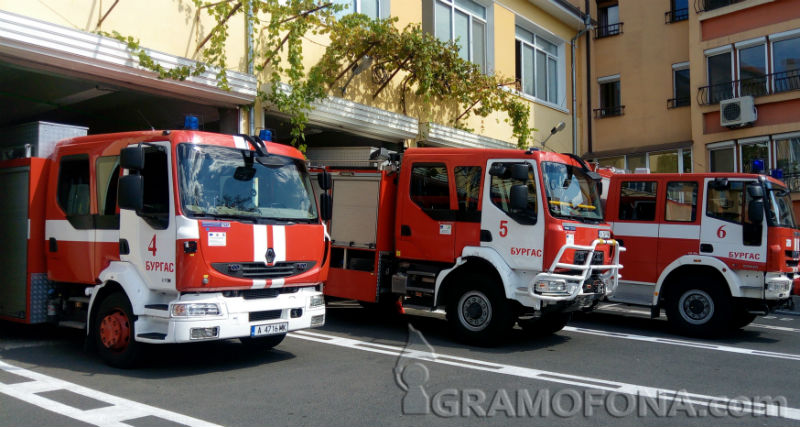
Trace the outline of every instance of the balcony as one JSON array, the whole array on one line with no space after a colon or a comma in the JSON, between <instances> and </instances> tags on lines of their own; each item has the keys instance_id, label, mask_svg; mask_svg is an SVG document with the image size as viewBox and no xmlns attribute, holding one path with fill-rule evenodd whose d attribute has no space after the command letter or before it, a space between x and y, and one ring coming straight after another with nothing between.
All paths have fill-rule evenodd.
<instances>
[{"instance_id":1,"label":"balcony","mask_svg":"<svg viewBox=\"0 0 800 427\"><path fill-rule=\"evenodd\" d=\"M667 100L667 108L670 109L681 107L685 107L690 105L690 97L686 96L687 97L678 97L670 99Z\"/></svg>"},{"instance_id":2,"label":"balcony","mask_svg":"<svg viewBox=\"0 0 800 427\"><path fill-rule=\"evenodd\" d=\"M695 9L698 13L706 11L710 11L734 4L742 2L747 0L695 0Z\"/></svg>"},{"instance_id":3,"label":"balcony","mask_svg":"<svg viewBox=\"0 0 800 427\"><path fill-rule=\"evenodd\" d=\"M707 105L716 104L724 100L742 96L751 96L756 97L796 90L800 90L800 69L796 69L777 73L769 74L762 77L738 80L712 85L701 87L698 90L698 103L701 105Z\"/></svg>"},{"instance_id":4,"label":"balcony","mask_svg":"<svg viewBox=\"0 0 800 427\"><path fill-rule=\"evenodd\" d=\"M681 9L676 9L665 12L665 23L668 24L688 20L689 12L688 14L689 8L683 8Z\"/></svg>"},{"instance_id":5,"label":"balcony","mask_svg":"<svg viewBox=\"0 0 800 427\"><path fill-rule=\"evenodd\" d=\"M602 26L600 26L595 29L595 39L598 39L617 35L622 34L623 23L622 22L618 23Z\"/></svg>"},{"instance_id":6,"label":"balcony","mask_svg":"<svg viewBox=\"0 0 800 427\"><path fill-rule=\"evenodd\" d=\"M595 119L600 119L609 117L620 116L624 114L624 110L625 106L624 105L620 106L616 106L604 107L596 109L593 109Z\"/></svg>"}]
</instances>

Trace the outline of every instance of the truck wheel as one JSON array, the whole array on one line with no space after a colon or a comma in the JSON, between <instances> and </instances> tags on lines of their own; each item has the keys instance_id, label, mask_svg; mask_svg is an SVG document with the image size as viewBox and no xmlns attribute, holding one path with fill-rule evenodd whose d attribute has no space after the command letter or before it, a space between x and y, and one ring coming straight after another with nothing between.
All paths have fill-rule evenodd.
<instances>
[{"instance_id":1,"label":"truck wheel","mask_svg":"<svg viewBox=\"0 0 800 427\"><path fill-rule=\"evenodd\" d=\"M266 350L271 349L281 343L286 336L286 334L278 334L280 335L275 335L260 337L243 337L239 338L240 342L247 347L255 349L259 349Z\"/></svg>"},{"instance_id":2,"label":"truck wheel","mask_svg":"<svg viewBox=\"0 0 800 427\"><path fill-rule=\"evenodd\" d=\"M515 318L512 314L512 309L505 296L497 286L486 285L490 280L486 279L481 283L474 284L464 287L452 296L446 310L448 320L456 335L459 339L469 344L480 346L490 346L498 344L511 328Z\"/></svg>"},{"instance_id":3,"label":"truck wheel","mask_svg":"<svg viewBox=\"0 0 800 427\"><path fill-rule=\"evenodd\" d=\"M548 313L539 318L520 320L516 321L524 331L529 334L537 337L550 335L563 329L572 317L572 313Z\"/></svg>"},{"instance_id":4,"label":"truck wheel","mask_svg":"<svg viewBox=\"0 0 800 427\"><path fill-rule=\"evenodd\" d=\"M754 314L749 313L743 309L738 309L734 314L730 325L732 330L740 329L750 324L757 316Z\"/></svg>"},{"instance_id":5,"label":"truck wheel","mask_svg":"<svg viewBox=\"0 0 800 427\"><path fill-rule=\"evenodd\" d=\"M121 292L116 292L106 297L100 304L95 317L93 333L96 348L101 358L110 366L121 368L129 368L134 366L138 360L141 352L142 344L135 341L135 321L130 304L125 294Z\"/></svg>"},{"instance_id":6,"label":"truck wheel","mask_svg":"<svg viewBox=\"0 0 800 427\"><path fill-rule=\"evenodd\" d=\"M668 292L666 309L668 320L673 328L680 334L703 337L711 336L720 332L730 325L731 319L731 301L723 292L712 284L708 284L708 279L691 277Z\"/></svg>"}]
</instances>

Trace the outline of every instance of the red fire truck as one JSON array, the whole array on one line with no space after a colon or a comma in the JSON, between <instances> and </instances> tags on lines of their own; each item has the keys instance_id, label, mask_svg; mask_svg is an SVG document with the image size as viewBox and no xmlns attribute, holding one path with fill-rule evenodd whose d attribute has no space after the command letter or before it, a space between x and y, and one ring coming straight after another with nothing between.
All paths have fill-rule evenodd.
<instances>
[{"instance_id":1,"label":"red fire truck","mask_svg":"<svg viewBox=\"0 0 800 427\"><path fill-rule=\"evenodd\" d=\"M607 181L606 212L615 236L628 250L622 257L625 274L610 301L649 306L655 318L665 309L669 322L680 333L691 335L709 335L731 328L738 329L748 324L758 315L767 313L788 300L793 280L798 283L798 261L800 257L800 232L793 216L791 202L785 184L765 175L708 173L682 174L631 174L600 170Z\"/></svg>"},{"instance_id":2,"label":"red fire truck","mask_svg":"<svg viewBox=\"0 0 800 427\"><path fill-rule=\"evenodd\" d=\"M59 142L49 154L0 162L0 188L6 200L0 206L3 255L0 264L6 278L0 285L0 318L23 323L51 322L87 329L87 338L108 364L125 367L134 364L144 343L174 343L236 338L250 344L267 347L277 345L289 331L324 325L325 313L321 282L326 279L329 243L314 197L302 154L295 149L254 138L192 131L144 131L79 137ZM322 195L321 205L330 204L330 195Z\"/></svg>"},{"instance_id":3,"label":"red fire truck","mask_svg":"<svg viewBox=\"0 0 800 427\"><path fill-rule=\"evenodd\" d=\"M401 155L368 148L309 149L311 164L325 167L332 177L331 268L324 290L326 295L379 304L401 301L403 307L445 314L459 339L478 345L495 344L516 321L526 330L548 334L560 330L569 319L570 311L590 307L616 287L619 267L618 256L622 249L611 237L609 224L605 224L595 175L579 158L532 150L484 149L410 148Z\"/></svg>"}]
</instances>

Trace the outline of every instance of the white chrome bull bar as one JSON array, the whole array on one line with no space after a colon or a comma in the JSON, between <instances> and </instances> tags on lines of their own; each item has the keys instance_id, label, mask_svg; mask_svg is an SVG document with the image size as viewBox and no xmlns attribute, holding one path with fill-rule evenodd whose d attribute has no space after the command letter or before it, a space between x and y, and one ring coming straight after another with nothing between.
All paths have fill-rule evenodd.
<instances>
[{"instance_id":1,"label":"white chrome bull bar","mask_svg":"<svg viewBox=\"0 0 800 427\"><path fill-rule=\"evenodd\" d=\"M578 295L582 294L584 282L591 276L594 271L605 271L600 276L601 280L607 284L604 291L606 295L610 295L616 290L620 276L619 271L623 266L619 263L619 254L626 250L614 239L596 239L589 245L566 245L562 246L547 272L538 273L528 287L528 292L531 297L547 301L567 301L575 299ZM556 295L545 295L535 292L535 285L542 281L553 281L555 280L564 281L567 285L574 284L573 289L568 293ZM597 245L609 244L614 247L612 264L592 265L592 261ZM570 249L588 251L585 264L562 263L561 259L565 251ZM558 268L582 271L580 275L574 275L554 272Z\"/></svg>"}]
</instances>

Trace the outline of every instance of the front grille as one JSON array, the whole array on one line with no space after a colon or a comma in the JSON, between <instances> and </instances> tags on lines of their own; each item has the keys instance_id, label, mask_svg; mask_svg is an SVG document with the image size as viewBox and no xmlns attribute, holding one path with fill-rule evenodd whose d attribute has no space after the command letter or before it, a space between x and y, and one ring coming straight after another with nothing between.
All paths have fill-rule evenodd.
<instances>
[{"instance_id":1,"label":"front grille","mask_svg":"<svg viewBox=\"0 0 800 427\"><path fill-rule=\"evenodd\" d=\"M223 274L234 277L248 279L271 279L288 277L300 274L309 270L314 266L315 262L300 261L296 262L279 262L272 266L268 266L262 262L221 263L212 263L212 267L217 271Z\"/></svg>"},{"instance_id":2,"label":"front grille","mask_svg":"<svg viewBox=\"0 0 800 427\"><path fill-rule=\"evenodd\" d=\"M579 265L584 265L589 252L587 251L576 251L574 257L574 264ZM591 265L603 265L604 261L604 253L599 251L595 251L593 255Z\"/></svg>"},{"instance_id":3,"label":"front grille","mask_svg":"<svg viewBox=\"0 0 800 427\"><path fill-rule=\"evenodd\" d=\"M270 320L278 319L281 318L282 310L270 310L266 311L253 312L249 313L249 321L252 322Z\"/></svg>"}]
</instances>

